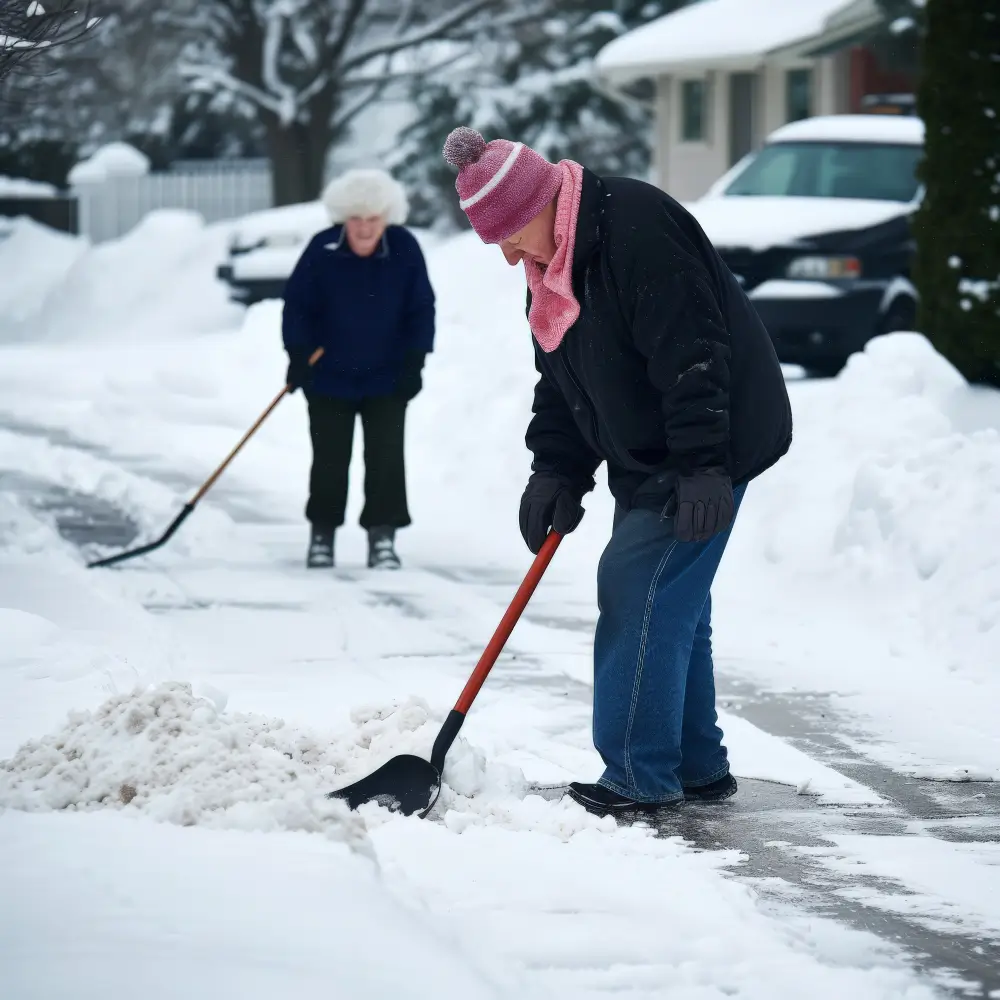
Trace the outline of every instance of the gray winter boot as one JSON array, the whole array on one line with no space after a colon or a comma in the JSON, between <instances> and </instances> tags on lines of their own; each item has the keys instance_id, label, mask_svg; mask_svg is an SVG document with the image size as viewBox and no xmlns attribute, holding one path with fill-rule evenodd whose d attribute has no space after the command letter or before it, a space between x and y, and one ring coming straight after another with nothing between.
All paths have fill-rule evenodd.
<instances>
[{"instance_id":1,"label":"gray winter boot","mask_svg":"<svg viewBox=\"0 0 1000 1000\"><path fill-rule=\"evenodd\" d=\"M308 550L306 563L308 568L330 568L334 566L334 529L313 526Z\"/></svg>"},{"instance_id":2,"label":"gray winter boot","mask_svg":"<svg viewBox=\"0 0 1000 1000\"><path fill-rule=\"evenodd\" d=\"M369 543L368 566L375 569L398 569L402 567L394 548L394 542L395 530L390 527L374 527L368 531Z\"/></svg>"}]
</instances>

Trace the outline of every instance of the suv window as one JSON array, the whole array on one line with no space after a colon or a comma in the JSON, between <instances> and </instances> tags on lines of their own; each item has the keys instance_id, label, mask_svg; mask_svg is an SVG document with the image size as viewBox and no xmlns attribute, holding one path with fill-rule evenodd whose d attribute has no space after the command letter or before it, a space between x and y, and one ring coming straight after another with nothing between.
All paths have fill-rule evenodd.
<instances>
[{"instance_id":1,"label":"suv window","mask_svg":"<svg viewBox=\"0 0 1000 1000\"><path fill-rule=\"evenodd\" d=\"M809 142L782 142L766 146L726 188L724 194L730 196L770 196L865 199L909 203L917 194L919 183L916 177L916 168L923 155L923 148L916 145L813 141Z\"/></svg>"}]
</instances>

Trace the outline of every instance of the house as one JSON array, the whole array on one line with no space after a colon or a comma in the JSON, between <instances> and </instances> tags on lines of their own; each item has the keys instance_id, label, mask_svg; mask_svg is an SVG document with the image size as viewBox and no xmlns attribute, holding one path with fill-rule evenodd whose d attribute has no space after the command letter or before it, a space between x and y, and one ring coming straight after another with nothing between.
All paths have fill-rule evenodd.
<instances>
[{"instance_id":1,"label":"house","mask_svg":"<svg viewBox=\"0 0 1000 1000\"><path fill-rule=\"evenodd\" d=\"M595 69L599 85L613 91L645 79L655 81L655 101L652 181L682 201L696 198L780 125L814 115L859 112L866 94L913 91L913 81L883 71L863 40L883 20L876 0L698 0L616 39L598 53Z\"/></svg>"}]
</instances>

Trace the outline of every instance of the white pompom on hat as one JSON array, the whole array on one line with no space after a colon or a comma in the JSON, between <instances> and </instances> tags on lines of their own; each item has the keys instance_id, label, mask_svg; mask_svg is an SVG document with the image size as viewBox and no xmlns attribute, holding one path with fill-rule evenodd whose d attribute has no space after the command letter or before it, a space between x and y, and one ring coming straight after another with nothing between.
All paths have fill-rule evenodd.
<instances>
[{"instance_id":1,"label":"white pompom on hat","mask_svg":"<svg viewBox=\"0 0 1000 1000\"><path fill-rule=\"evenodd\" d=\"M354 216L382 216L388 225L403 225L408 215L409 204L405 189L387 171L374 168L348 170L329 183L322 195L322 201L333 225L339 224Z\"/></svg>"}]
</instances>

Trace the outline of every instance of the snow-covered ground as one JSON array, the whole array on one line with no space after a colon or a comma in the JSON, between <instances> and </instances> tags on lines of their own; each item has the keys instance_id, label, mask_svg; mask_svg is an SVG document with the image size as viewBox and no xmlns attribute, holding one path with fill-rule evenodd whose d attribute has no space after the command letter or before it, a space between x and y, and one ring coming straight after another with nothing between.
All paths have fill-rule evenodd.
<instances>
[{"instance_id":1,"label":"snow-covered ground","mask_svg":"<svg viewBox=\"0 0 1000 1000\"><path fill-rule=\"evenodd\" d=\"M89 497L133 520L145 538L159 533L281 386L280 304L237 310L212 276L232 229L171 212L154 214L122 240L94 248L21 222L0 250L0 761L0 841L16 863L1 870L0 963L16 998L114 996L127 989L153 997L268 996L306 986L344 996L475 996L800 997L921 998L935 995L933 982L873 936L760 899L751 882L733 880L740 854L591 818L573 804L533 795L526 783L594 778L601 768L590 743L589 662L596 560L611 528L611 500L599 488L580 529L564 543L452 752L436 819L394 818L373 807L353 816L321 796L401 750L424 754L530 561L517 530L517 504L529 464L522 440L534 382L520 273L468 235L428 249L439 308L439 337L407 429L412 526L399 540L404 572L373 576L362 570L364 536L352 525L339 537L336 573L305 573L302 509L309 456L302 397L285 400L168 547L117 570L85 570L81 554L54 531L44 498ZM833 382L790 381L797 432L790 456L750 487L714 596L719 674L778 695L815 696L851 722L840 739L856 756L933 783L1000 778L1000 542L1000 397L971 390L919 335L896 335L876 341ZM1000 937L996 850L919 835L875 838L838 833L814 851L830 871L860 868L903 885L925 904L869 895L862 904ZM736 704L721 715L736 775L782 783L827 807L885 809L887 796L741 718ZM353 476L351 516L360 508L360 475Z\"/></svg>"}]
</instances>

